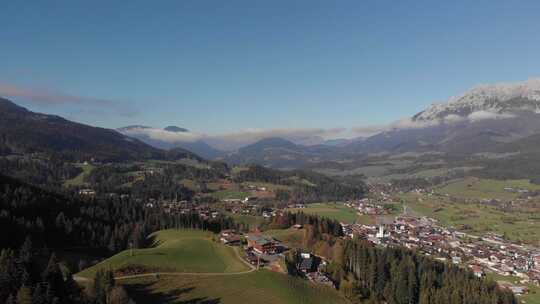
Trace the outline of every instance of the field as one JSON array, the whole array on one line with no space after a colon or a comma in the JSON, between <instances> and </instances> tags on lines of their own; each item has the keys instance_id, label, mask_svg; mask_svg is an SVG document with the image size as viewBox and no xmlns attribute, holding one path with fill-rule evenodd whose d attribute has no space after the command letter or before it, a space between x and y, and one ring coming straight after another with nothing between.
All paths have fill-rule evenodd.
<instances>
[{"instance_id":1,"label":"field","mask_svg":"<svg viewBox=\"0 0 540 304\"><path fill-rule=\"evenodd\" d=\"M285 275L264 270L249 273L249 274L218 276L192 276L188 275L171 277L163 276L157 281L153 278L143 278L124 280L120 281L127 289L131 297L138 303L214 303L227 304L246 303L269 304L285 304L312 303L316 304L349 303L338 294L338 292L330 288L313 284L303 280Z\"/></svg>"},{"instance_id":2,"label":"field","mask_svg":"<svg viewBox=\"0 0 540 304\"><path fill-rule=\"evenodd\" d=\"M227 215L232 217L236 223L240 223L248 225L252 229L257 227L264 223L265 222L265 218L261 216L248 215L240 214L226 213Z\"/></svg>"},{"instance_id":3,"label":"field","mask_svg":"<svg viewBox=\"0 0 540 304\"><path fill-rule=\"evenodd\" d=\"M289 211L294 212L303 212L307 214L312 214L333 219L334 219L340 222L349 223L353 223L358 220L358 216L355 210L344 205L339 203L315 203L306 205L306 208L297 209L297 208L288 209Z\"/></svg>"},{"instance_id":4,"label":"field","mask_svg":"<svg viewBox=\"0 0 540 304\"><path fill-rule=\"evenodd\" d=\"M157 270L171 272L204 273L232 273L245 271L249 269L238 257L233 248L223 245L212 240L213 234L208 232L193 230L165 230L152 234L150 237L154 238L155 246L151 248L143 249L135 249L132 256L130 250L125 250L98 264L79 273L78 276L87 277L92 277L98 269L118 269L128 265L140 265L152 270Z\"/></svg>"},{"instance_id":5,"label":"field","mask_svg":"<svg viewBox=\"0 0 540 304\"><path fill-rule=\"evenodd\" d=\"M84 178L90 174L94 168L94 166L90 164L77 164L77 166L81 168L83 170L80 174L73 178L64 182L64 186L68 187L73 186L81 186L85 184L84 182Z\"/></svg>"},{"instance_id":6,"label":"field","mask_svg":"<svg viewBox=\"0 0 540 304\"><path fill-rule=\"evenodd\" d=\"M258 187L263 187L268 188L266 189L270 191L283 190L291 190L292 186L274 184L270 183L260 182L244 182L243 181L242 186L247 187L251 185Z\"/></svg>"},{"instance_id":7,"label":"field","mask_svg":"<svg viewBox=\"0 0 540 304\"><path fill-rule=\"evenodd\" d=\"M402 198L406 203L408 212L411 212L417 215L423 215L437 219L442 225L455 227L459 230L473 234L481 235L487 232L494 232L503 235L510 240L519 241L535 245L540 245L540 222L537 215L533 213L517 212L505 212L498 209L494 206L477 203L470 203L451 201L447 197L420 195L410 193L402 196Z\"/></svg>"},{"instance_id":8,"label":"field","mask_svg":"<svg viewBox=\"0 0 540 304\"><path fill-rule=\"evenodd\" d=\"M218 190L220 191L213 192L212 195L213 196L217 198L222 200L225 199L243 199L252 195L248 192L235 190Z\"/></svg>"},{"instance_id":9,"label":"field","mask_svg":"<svg viewBox=\"0 0 540 304\"><path fill-rule=\"evenodd\" d=\"M504 181L500 180L480 179L479 178L469 177L470 178L461 179L452 182L442 187L435 189L435 191L441 194L447 194L454 197L468 199L493 199L510 200L518 197L520 193L507 191L503 189L507 187L517 189L540 190L540 186L532 184L527 180L508 180Z\"/></svg>"},{"instance_id":10,"label":"field","mask_svg":"<svg viewBox=\"0 0 540 304\"><path fill-rule=\"evenodd\" d=\"M302 248L305 229L298 229L290 228L288 229L282 229L268 230L264 232L264 234L272 237L278 240L283 243L287 246L291 248Z\"/></svg>"},{"instance_id":11,"label":"field","mask_svg":"<svg viewBox=\"0 0 540 304\"><path fill-rule=\"evenodd\" d=\"M295 212L303 212L307 214L312 214L336 220L343 223L350 223L375 224L377 219L379 216L359 215L355 209L348 207L341 203L333 203L329 202L327 203L318 203L310 204L306 205L306 208L300 208L302 209L294 208L288 209L288 211Z\"/></svg>"}]
</instances>

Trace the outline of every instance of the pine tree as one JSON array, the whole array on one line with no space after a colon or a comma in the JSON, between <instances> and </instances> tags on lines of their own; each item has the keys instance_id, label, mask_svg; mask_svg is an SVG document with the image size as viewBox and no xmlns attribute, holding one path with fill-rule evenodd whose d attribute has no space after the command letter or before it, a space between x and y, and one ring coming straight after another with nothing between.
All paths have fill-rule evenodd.
<instances>
[{"instance_id":1,"label":"pine tree","mask_svg":"<svg viewBox=\"0 0 540 304\"><path fill-rule=\"evenodd\" d=\"M64 281L62 272L59 266L58 261L54 252L53 252L49 260L48 264L46 268L42 274L42 280L48 284L48 289L47 291L49 299L56 297L63 298L64 290L63 285Z\"/></svg>"},{"instance_id":2,"label":"pine tree","mask_svg":"<svg viewBox=\"0 0 540 304\"><path fill-rule=\"evenodd\" d=\"M23 263L27 265L30 263L33 255L32 250L32 242L29 236L27 236L24 242L19 251L19 260Z\"/></svg>"}]
</instances>

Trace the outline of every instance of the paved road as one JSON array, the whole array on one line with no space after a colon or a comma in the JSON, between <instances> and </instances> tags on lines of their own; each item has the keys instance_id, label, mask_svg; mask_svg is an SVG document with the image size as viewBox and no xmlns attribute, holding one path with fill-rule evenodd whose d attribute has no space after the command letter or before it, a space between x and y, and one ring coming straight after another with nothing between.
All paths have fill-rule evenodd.
<instances>
[{"instance_id":1,"label":"paved road","mask_svg":"<svg viewBox=\"0 0 540 304\"><path fill-rule=\"evenodd\" d=\"M149 277L170 276L226 276L247 274L255 271L257 268L246 261L240 256L239 252L239 248L233 248L236 255L243 263L249 267L249 270L244 271L240 272L218 273L199 273L177 272L158 272L139 274L123 276L119 276L115 277L115 280L122 280L136 278ZM84 277L78 276L74 276L73 279L78 282L82 283L91 281L91 279Z\"/></svg>"}]
</instances>

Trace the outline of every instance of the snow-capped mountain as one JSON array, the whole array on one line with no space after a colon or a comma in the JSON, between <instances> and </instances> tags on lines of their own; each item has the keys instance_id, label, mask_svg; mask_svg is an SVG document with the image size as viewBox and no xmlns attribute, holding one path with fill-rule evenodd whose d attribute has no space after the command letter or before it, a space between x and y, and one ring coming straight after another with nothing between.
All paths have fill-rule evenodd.
<instances>
[{"instance_id":1,"label":"snow-capped mountain","mask_svg":"<svg viewBox=\"0 0 540 304\"><path fill-rule=\"evenodd\" d=\"M460 96L450 98L446 103L433 104L423 111L408 119L401 120L391 125L384 131L369 138L362 142L349 145L349 149L354 151L369 152L394 151L398 152L409 151L438 151L464 154L489 151L502 143L512 141L535 134L540 133L540 79L532 79L518 83L486 85L479 86L469 90Z\"/></svg>"},{"instance_id":2,"label":"snow-capped mountain","mask_svg":"<svg viewBox=\"0 0 540 304\"><path fill-rule=\"evenodd\" d=\"M459 96L450 98L446 103L433 104L425 110L415 115L411 120L421 122L439 121L448 122L458 121L462 119L503 118L509 117L517 111L525 111L529 112L540 113L540 79L531 79L527 81L517 83L486 85L479 86L472 89Z\"/></svg>"}]
</instances>

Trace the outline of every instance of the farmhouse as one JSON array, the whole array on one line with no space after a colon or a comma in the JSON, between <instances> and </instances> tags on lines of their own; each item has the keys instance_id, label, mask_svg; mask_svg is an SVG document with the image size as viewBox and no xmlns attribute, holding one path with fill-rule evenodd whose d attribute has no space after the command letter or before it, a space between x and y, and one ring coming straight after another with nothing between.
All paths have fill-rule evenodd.
<instances>
[{"instance_id":1,"label":"farmhouse","mask_svg":"<svg viewBox=\"0 0 540 304\"><path fill-rule=\"evenodd\" d=\"M249 247L253 248L254 251L261 254L271 254L276 253L278 245L279 245L276 241L271 238L263 236L259 234L248 234L246 238L247 238L248 246Z\"/></svg>"},{"instance_id":2,"label":"farmhouse","mask_svg":"<svg viewBox=\"0 0 540 304\"><path fill-rule=\"evenodd\" d=\"M93 196L97 193L93 190L91 189L81 189L80 191L79 189L79 194L82 195Z\"/></svg>"},{"instance_id":3,"label":"farmhouse","mask_svg":"<svg viewBox=\"0 0 540 304\"><path fill-rule=\"evenodd\" d=\"M299 270L304 273L308 273L312 272L316 270L315 259L310 253L301 253L300 258L298 265L298 270Z\"/></svg>"},{"instance_id":4,"label":"farmhouse","mask_svg":"<svg viewBox=\"0 0 540 304\"><path fill-rule=\"evenodd\" d=\"M241 241L241 239L240 235L236 234L235 230L223 230L220 234L220 240L223 244L232 245L230 246L236 245L240 245Z\"/></svg>"}]
</instances>

